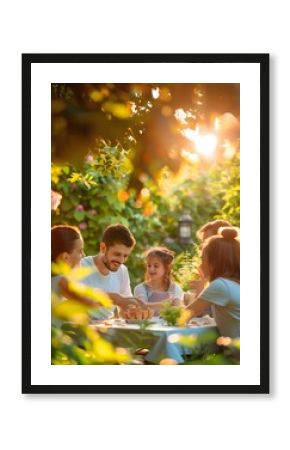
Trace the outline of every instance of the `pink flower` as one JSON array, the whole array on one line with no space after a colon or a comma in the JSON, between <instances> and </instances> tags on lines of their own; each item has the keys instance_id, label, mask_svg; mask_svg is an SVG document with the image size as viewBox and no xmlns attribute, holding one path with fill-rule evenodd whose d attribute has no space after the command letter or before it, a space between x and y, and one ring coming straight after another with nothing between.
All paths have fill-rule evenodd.
<instances>
[{"instance_id":1,"label":"pink flower","mask_svg":"<svg viewBox=\"0 0 290 450\"><path fill-rule=\"evenodd\" d=\"M51 210L56 210L61 202L62 196L61 194L52 190L51 191Z\"/></svg>"},{"instance_id":2,"label":"pink flower","mask_svg":"<svg viewBox=\"0 0 290 450\"><path fill-rule=\"evenodd\" d=\"M94 209L93 209L89 211L91 215L96 215L97 213L98 212Z\"/></svg>"},{"instance_id":3,"label":"pink flower","mask_svg":"<svg viewBox=\"0 0 290 450\"><path fill-rule=\"evenodd\" d=\"M85 161L88 162L93 162L94 160L94 158L92 154L87 154L85 157Z\"/></svg>"},{"instance_id":4,"label":"pink flower","mask_svg":"<svg viewBox=\"0 0 290 450\"><path fill-rule=\"evenodd\" d=\"M83 222L79 224L79 228L82 230L86 230L87 228L87 223L85 222Z\"/></svg>"},{"instance_id":5,"label":"pink flower","mask_svg":"<svg viewBox=\"0 0 290 450\"><path fill-rule=\"evenodd\" d=\"M78 211L83 211L84 209L83 205L82 204L78 204L80 205L77 205L75 209Z\"/></svg>"}]
</instances>

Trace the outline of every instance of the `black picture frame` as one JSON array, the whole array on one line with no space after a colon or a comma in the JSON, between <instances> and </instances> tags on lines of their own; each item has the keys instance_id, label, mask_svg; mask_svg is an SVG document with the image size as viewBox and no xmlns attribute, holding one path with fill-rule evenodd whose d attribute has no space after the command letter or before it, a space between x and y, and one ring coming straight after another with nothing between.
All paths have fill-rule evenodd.
<instances>
[{"instance_id":1,"label":"black picture frame","mask_svg":"<svg viewBox=\"0 0 290 450\"><path fill-rule=\"evenodd\" d=\"M248 394L269 393L269 58L269 54L234 54L227 54L22 54L22 61L22 393L62 393L126 394ZM31 80L31 64L54 63L68 64L99 63L109 64L113 62L122 64L133 63L195 63L234 63L258 64L260 69L260 250L260 380L260 384L250 385L246 384L240 385L119 385L42 385L32 384L31 377L31 285L31 236Z\"/></svg>"}]
</instances>

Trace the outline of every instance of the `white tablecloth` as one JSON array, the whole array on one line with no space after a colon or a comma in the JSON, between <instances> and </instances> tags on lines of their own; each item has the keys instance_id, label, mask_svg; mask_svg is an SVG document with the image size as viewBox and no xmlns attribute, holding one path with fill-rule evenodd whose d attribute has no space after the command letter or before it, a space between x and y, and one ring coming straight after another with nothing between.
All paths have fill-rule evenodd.
<instances>
[{"instance_id":1,"label":"white tablecloth","mask_svg":"<svg viewBox=\"0 0 290 450\"><path fill-rule=\"evenodd\" d=\"M193 349L172 341L169 337L176 334L180 336L204 336L210 333L212 342L218 335L217 328L213 320L210 323L202 326L194 325L184 328L172 326L166 326L158 324L153 324L144 329L136 324L124 324L113 321L108 326L101 323L96 323L93 325L98 330L105 333L104 336L117 346L128 348L132 350L142 347L150 350L145 359L149 362L159 364L162 359L169 358L173 359L178 363L184 363L184 356L191 353Z\"/></svg>"}]
</instances>

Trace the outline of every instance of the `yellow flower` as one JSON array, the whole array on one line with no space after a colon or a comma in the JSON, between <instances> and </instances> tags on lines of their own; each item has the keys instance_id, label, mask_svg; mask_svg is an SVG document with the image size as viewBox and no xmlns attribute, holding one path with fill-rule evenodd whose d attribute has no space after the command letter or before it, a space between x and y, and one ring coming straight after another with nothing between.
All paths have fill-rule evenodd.
<instances>
[{"instance_id":1,"label":"yellow flower","mask_svg":"<svg viewBox=\"0 0 290 450\"><path fill-rule=\"evenodd\" d=\"M51 181L55 184L57 184L59 181L60 176L62 172L62 168L61 166L57 166L53 164L51 168Z\"/></svg>"}]
</instances>

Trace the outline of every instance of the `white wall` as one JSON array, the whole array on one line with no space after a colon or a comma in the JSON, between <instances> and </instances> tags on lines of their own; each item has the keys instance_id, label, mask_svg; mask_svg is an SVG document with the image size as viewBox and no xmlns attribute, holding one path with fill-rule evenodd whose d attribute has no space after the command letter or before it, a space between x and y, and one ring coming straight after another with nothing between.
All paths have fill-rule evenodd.
<instances>
[{"instance_id":1,"label":"white wall","mask_svg":"<svg viewBox=\"0 0 290 450\"><path fill-rule=\"evenodd\" d=\"M278 440L287 442L289 414L284 408L289 397L289 344L286 333L289 311L289 300L283 290L283 282L288 276L286 252L289 220L288 180L289 176L289 126L288 113L290 68L287 40L289 40L289 16L286 8L287 2L257 2L245 0L239 4L232 1L211 1L194 3L189 1L167 2L107 1L103 4L92 1L66 2L51 0L47 3L27 0L19 3L11 1L2 5L0 30L1 54L0 84L1 174L1 244L5 266L1 263L1 316L1 394L0 407L2 411L0 441L3 448L47 449L92 447L149 448L165 447L171 450L181 446L206 448L239 449L258 445L265 450L277 446ZM20 244L21 112L21 53L66 52L104 52L219 53L271 52L271 145L272 201L271 222L272 230L271 261L272 265L271 348L271 396L250 395L142 396L109 396L21 395L21 357L20 350L21 328Z\"/></svg>"}]
</instances>

